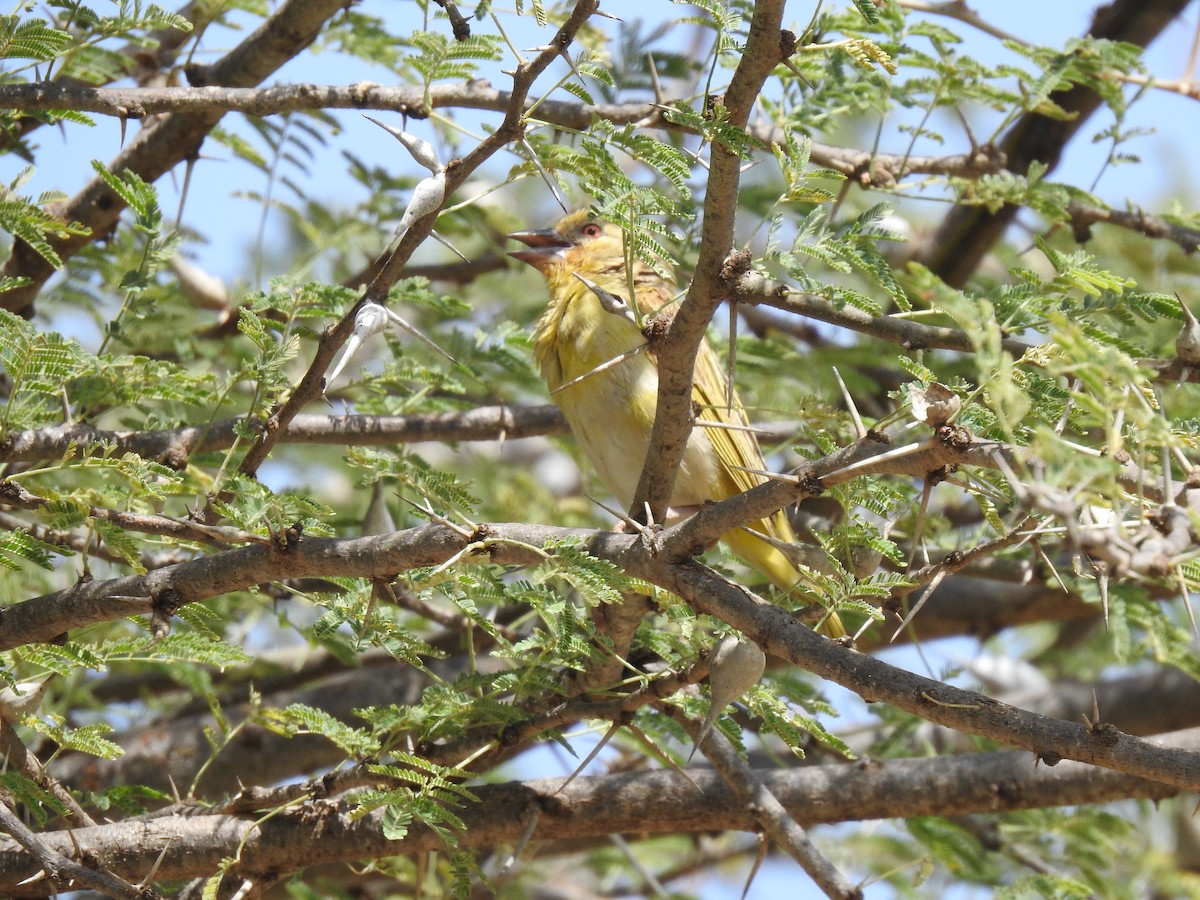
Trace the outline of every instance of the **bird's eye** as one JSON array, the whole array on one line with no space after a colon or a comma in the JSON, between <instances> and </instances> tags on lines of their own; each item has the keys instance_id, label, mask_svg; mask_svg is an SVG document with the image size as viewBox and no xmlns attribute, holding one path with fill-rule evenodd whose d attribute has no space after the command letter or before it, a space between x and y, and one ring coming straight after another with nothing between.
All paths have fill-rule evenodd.
<instances>
[{"instance_id":1,"label":"bird's eye","mask_svg":"<svg viewBox=\"0 0 1200 900\"><path fill-rule=\"evenodd\" d=\"M582 236L589 238L596 238L602 234L602 227L596 223L586 223L581 230Z\"/></svg>"}]
</instances>

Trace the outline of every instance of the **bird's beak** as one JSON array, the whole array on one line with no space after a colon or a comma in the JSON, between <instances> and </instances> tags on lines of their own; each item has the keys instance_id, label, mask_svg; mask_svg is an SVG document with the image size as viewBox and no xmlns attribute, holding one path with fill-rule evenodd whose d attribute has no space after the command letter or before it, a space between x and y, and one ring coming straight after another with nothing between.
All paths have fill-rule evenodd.
<instances>
[{"instance_id":1,"label":"bird's beak","mask_svg":"<svg viewBox=\"0 0 1200 900\"><path fill-rule=\"evenodd\" d=\"M528 249L511 252L508 255L524 262L544 272L550 265L563 259L566 251L572 245L552 228L510 233L507 237L527 245Z\"/></svg>"}]
</instances>

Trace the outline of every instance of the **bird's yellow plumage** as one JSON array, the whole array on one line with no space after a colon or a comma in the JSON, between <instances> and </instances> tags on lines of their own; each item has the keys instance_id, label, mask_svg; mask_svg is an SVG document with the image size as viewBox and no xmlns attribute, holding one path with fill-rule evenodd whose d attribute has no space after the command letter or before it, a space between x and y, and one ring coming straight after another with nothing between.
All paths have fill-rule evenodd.
<instances>
[{"instance_id":1,"label":"bird's yellow plumage","mask_svg":"<svg viewBox=\"0 0 1200 900\"><path fill-rule=\"evenodd\" d=\"M633 352L647 343L633 316L621 303L630 293L623 234L619 227L593 218L585 211L564 217L554 228L510 234L529 248L510 254L538 268L546 279L550 300L534 331L534 349L538 366L575 436L610 491L626 509L631 504L646 455L655 414L658 383L656 362L649 352ZM697 507L707 501L725 500L762 482L762 477L735 467L764 470L765 462L752 432L697 425L689 438L670 502L674 511ZM715 352L706 341L698 349L693 391L699 419L748 427L745 411L736 396L728 407L727 382ZM799 575L782 552L750 531L736 529L721 538L736 553L784 590L793 586ZM651 315L672 299L671 286L649 267L635 261L632 276L633 299L642 314ZM796 538L783 512L749 526L753 531L787 543ZM830 617L824 629L831 634L844 633L835 615Z\"/></svg>"}]
</instances>

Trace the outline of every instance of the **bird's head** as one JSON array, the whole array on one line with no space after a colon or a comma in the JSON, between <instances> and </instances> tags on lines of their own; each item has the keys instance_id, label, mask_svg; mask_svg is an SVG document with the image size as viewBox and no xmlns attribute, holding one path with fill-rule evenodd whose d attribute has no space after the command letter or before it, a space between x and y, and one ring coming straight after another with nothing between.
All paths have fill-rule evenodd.
<instances>
[{"instance_id":1,"label":"bird's head","mask_svg":"<svg viewBox=\"0 0 1200 900\"><path fill-rule=\"evenodd\" d=\"M624 270L624 238L620 228L596 217L585 209L565 216L552 228L515 232L507 236L525 244L527 249L511 252L510 256L527 263L547 275L556 267L565 266L574 272L590 277L621 274Z\"/></svg>"}]
</instances>

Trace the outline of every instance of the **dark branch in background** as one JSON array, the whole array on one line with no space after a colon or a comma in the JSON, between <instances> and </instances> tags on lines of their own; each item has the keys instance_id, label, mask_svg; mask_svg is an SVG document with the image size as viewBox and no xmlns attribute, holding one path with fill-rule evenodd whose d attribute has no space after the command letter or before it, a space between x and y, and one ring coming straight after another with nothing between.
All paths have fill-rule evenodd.
<instances>
[{"instance_id":1,"label":"dark branch in background","mask_svg":"<svg viewBox=\"0 0 1200 900\"><path fill-rule=\"evenodd\" d=\"M607 700L549 696L521 710L529 717L505 727L502 741L491 727L422 748L422 757L436 764L454 765L471 756L470 771L486 772L529 748L548 732L588 720L626 721L634 712L703 679L709 670L705 660L682 673L655 676L643 687ZM210 757L212 730L221 727L207 711L135 728L112 737L129 751L122 757L106 761L82 754L66 754L55 762L52 774L70 787L92 789L134 783L169 792L173 785L190 785ZM372 706L418 704L423 690L436 680L450 681L470 671L492 672L506 667L505 662L461 655L432 662L427 673L389 659L369 668L346 670L293 690L262 692L264 707L283 708L294 702L318 708L352 725L362 724L352 711ZM198 787L201 797L218 797L237 793L242 786L275 784L337 765L346 758L342 749L316 735L286 737L255 723L246 723L221 750L218 765L208 766ZM250 712L243 699L222 706L227 728L240 722ZM368 773L350 773L354 781L380 782Z\"/></svg>"},{"instance_id":2,"label":"dark branch in background","mask_svg":"<svg viewBox=\"0 0 1200 900\"><path fill-rule=\"evenodd\" d=\"M1007 205L994 214L981 207L955 207L946 216L922 261L951 286L962 287L975 271L986 253L999 241L1016 216L1019 207ZM1024 176L1033 162L1043 163L1053 170L1067 144L1101 104L1101 97L1088 87L1077 85L1070 89L1052 94L1050 98L1071 116L1069 121L1052 119L1032 111L1023 115L1003 138L1000 146L1008 171ZM1145 48L1187 6L1188 0L1114 0L1098 9L1088 33L1095 38L1129 42Z\"/></svg>"},{"instance_id":3,"label":"dark branch in background","mask_svg":"<svg viewBox=\"0 0 1200 900\"><path fill-rule=\"evenodd\" d=\"M789 771L759 770L752 772L802 826L839 822L1028 809L1059 805L1094 804L1129 798L1165 799L1179 791L1158 783L1067 761L1052 768L1038 764L1024 752L992 752L957 756L821 766ZM190 813L141 817L118 823L38 835L39 840L59 854L72 854L76 845L90 857L111 860L114 873L134 880L158 864L157 878L167 881L209 875L227 858L239 858L231 874L252 879L259 873L295 870L324 863L442 851L443 837L415 821L404 840L390 841L383 836L383 810L352 820L349 805L319 793L294 809L283 811L271 797L272 816ZM533 820L532 838L550 850L558 843L619 833L632 836L756 829L755 814L734 796L715 773L658 770L579 778L563 788L563 778L472 787L479 800L454 811L466 825L457 846L475 848L516 844ZM0 891L11 898L45 896L35 885L19 885L39 868L39 862L12 842L0 843ZM1193 731L1162 736L1179 747L1200 748L1200 735Z\"/></svg>"},{"instance_id":4,"label":"dark branch in background","mask_svg":"<svg viewBox=\"0 0 1200 900\"><path fill-rule=\"evenodd\" d=\"M111 737L128 750L119 758L108 760L84 754L68 754L57 760L50 772L69 787L89 790L132 783L171 793L173 785L185 793L212 755L212 734L236 729L196 786L198 797L216 798L235 794L242 785L266 785L333 767L345 760L345 752L323 737L315 735L286 736L256 723L244 723L251 711L243 693L242 700L222 703L223 723L217 723L209 711L142 724ZM453 680L472 670L472 660L460 654L446 660L428 660L428 673L395 661L362 669L348 669L299 688L263 692L263 706L282 709L296 702L317 709L354 725L362 725L352 710L375 706L418 704L431 679Z\"/></svg>"},{"instance_id":5,"label":"dark branch in background","mask_svg":"<svg viewBox=\"0 0 1200 900\"><path fill-rule=\"evenodd\" d=\"M508 269L510 261L506 258L494 254L473 259L468 262L449 262L430 264L407 265L402 273L404 278L421 277L434 281L448 282L458 284L467 284L488 273ZM362 269L341 281L344 286L356 288L370 284L378 274L385 260L377 259Z\"/></svg>"},{"instance_id":6,"label":"dark branch in background","mask_svg":"<svg viewBox=\"0 0 1200 900\"><path fill-rule=\"evenodd\" d=\"M453 0L433 0L437 5L442 8L451 24L453 35L459 41L467 40L471 36L470 25L462 15Z\"/></svg>"},{"instance_id":7,"label":"dark branch in background","mask_svg":"<svg viewBox=\"0 0 1200 900\"><path fill-rule=\"evenodd\" d=\"M192 77L236 87L251 87L270 75L314 40L326 21L345 6L345 0L289 0L230 53L210 67L196 70ZM208 133L222 117L220 112L171 115L143 130L109 163L109 170L119 175L127 170L152 183L180 162L195 158ZM50 239L50 244L64 262L90 243L107 237L115 228L126 203L98 177L55 211L65 220L83 224L92 231L89 235ZM7 310L30 316L36 296L55 269L28 244L16 238L10 256L0 270L0 276L29 279L29 283L0 295L0 304Z\"/></svg>"}]
</instances>

